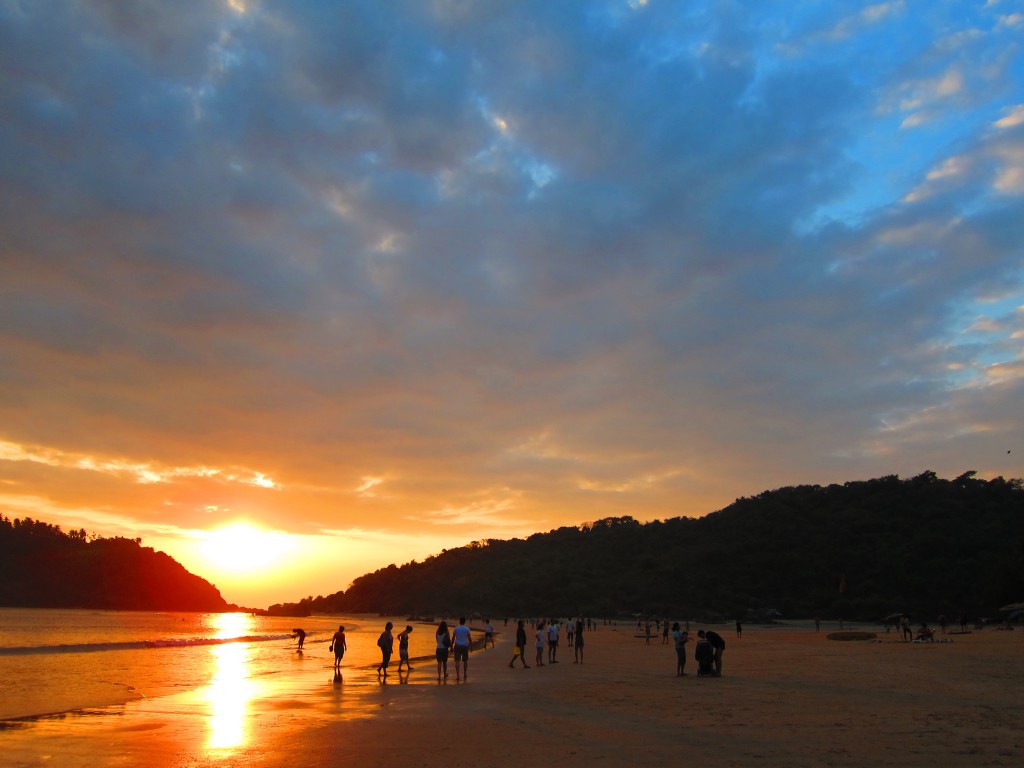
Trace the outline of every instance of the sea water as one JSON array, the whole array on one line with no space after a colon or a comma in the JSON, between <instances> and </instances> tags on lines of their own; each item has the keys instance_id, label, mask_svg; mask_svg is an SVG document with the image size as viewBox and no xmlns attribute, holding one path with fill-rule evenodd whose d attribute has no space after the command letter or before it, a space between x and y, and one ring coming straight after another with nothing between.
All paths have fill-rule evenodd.
<instances>
[{"instance_id":1,"label":"sea water","mask_svg":"<svg viewBox=\"0 0 1024 768\"><path fill-rule=\"evenodd\" d=\"M215 684L227 676L243 682L285 676L310 676L311 684L333 669L333 655L328 648L339 625L345 625L348 650L343 661L343 670L371 668L381 659L376 641L388 617L269 617L238 613L219 614L0 608L0 720L42 716L122 704L133 699L167 696ZM415 628L410 637L410 656L432 656L435 647L433 626L392 618L396 640L392 667L397 666L397 634L409 623ZM307 633L302 653L298 652L293 630L301 626Z\"/></svg>"}]
</instances>

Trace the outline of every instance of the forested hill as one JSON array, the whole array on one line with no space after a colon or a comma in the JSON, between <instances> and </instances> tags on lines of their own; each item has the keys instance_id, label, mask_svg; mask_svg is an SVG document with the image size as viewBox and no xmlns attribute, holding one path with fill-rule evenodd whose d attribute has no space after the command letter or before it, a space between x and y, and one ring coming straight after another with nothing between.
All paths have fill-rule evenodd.
<instances>
[{"instance_id":1,"label":"forested hill","mask_svg":"<svg viewBox=\"0 0 1024 768\"><path fill-rule=\"evenodd\" d=\"M875 619L896 611L934 617L940 613L996 616L1000 605L1024 599L1024 491L1020 480L977 480L972 471L950 481L928 472L907 480L892 476L840 485L788 487L737 500L729 507L701 518L678 518L642 524L629 517L607 519L519 539L482 541L399 567L394 565L357 578L346 591L272 609L325 612L368 611L452 615L475 610L497 616L625 615L639 612L680 617L738 616L774 608L787 617L835 617Z\"/></svg>"},{"instance_id":2,"label":"forested hill","mask_svg":"<svg viewBox=\"0 0 1024 768\"><path fill-rule=\"evenodd\" d=\"M141 546L138 539L87 537L85 530L65 533L57 526L30 519L12 521L0 515L0 606L21 607L77 608L143 610L218 611L232 610L212 584L191 573L165 553Z\"/></svg>"}]
</instances>

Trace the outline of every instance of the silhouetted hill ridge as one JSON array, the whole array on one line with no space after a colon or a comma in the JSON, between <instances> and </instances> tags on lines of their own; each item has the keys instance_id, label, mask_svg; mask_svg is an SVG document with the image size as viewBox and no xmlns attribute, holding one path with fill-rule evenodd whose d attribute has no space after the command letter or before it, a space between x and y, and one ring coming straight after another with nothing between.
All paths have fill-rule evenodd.
<instances>
[{"instance_id":1,"label":"silhouetted hill ridge","mask_svg":"<svg viewBox=\"0 0 1024 768\"><path fill-rule=\"evenodd\" d=\"M876 618L899 610L922 616L992 613L1003 603L1024 600L1024 491L1020 480L978 480L971 471L949 481L929 472L904 480L894 475L840 485L787 487L743 498L723 509L699 518L680 517L642 524L630 517L610 518L518 539L481 541L400 566L391 565L356 579L346 591L271 608L289 611L414 613L452 616L469 610L499 616L629 615L635 613L678 616L742 616L775 608L788 617Z\"/></svg>"},{"instance_id":2,"label":"silhouetted hill ridge","mask_svg":"<svg viewBox=\"0 0 1024 768\"><path fill-rule=\"evenodd\" d=\"M188 571L167 554L142 546L139 539L87 537L84 530L64 532L59 527L29 518L13 521L0 515L0 607L78 608L133 610L223 611L235 608L224 600L215 586Z\"/></svg>"}]
</instances>

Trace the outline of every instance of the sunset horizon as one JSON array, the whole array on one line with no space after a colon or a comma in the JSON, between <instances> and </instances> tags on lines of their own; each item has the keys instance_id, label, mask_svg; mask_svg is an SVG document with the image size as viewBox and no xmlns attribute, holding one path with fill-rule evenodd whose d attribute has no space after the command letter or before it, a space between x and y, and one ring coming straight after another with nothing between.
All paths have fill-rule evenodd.
<instances>
[{"instance_id":1,"label":"sunset horizon","mask_svg":"<svg viewBox=\"0 0 1024 768\"><path fill-rule=\"evenodd\" d=\"M921 474L1022 477L1024 423L1024 10L1010 0L935 4L675 3L635 0L582 3L371 2L278 4L240 0L192 3L0 2L0 232L0 514L141 540L216 585L228 602L255 608L343 590L360 574L482 540L516 538L613 516L648 520L702 516L768 489Z\"/></svg>"}]
</instances>

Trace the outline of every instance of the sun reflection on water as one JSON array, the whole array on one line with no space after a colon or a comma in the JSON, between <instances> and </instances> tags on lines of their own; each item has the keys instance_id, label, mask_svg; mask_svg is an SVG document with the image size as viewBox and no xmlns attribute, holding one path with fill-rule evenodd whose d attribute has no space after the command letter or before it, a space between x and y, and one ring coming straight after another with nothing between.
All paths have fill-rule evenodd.
<instances>
[{"instance_id":1,"label":"sun reflection on water","mask_svg":"<svg viewBox=\"0 0 1024 768\"><path fill-rule=\"evenodd\" d=\"M249 736L246 716L250 702L255 694L255 686L249 675L249 642L231 642L210 647L217 667L208 689L207 697L210 707L209 739L206 746L210 751L233 749L243 746L248 742ZM216 637L225 639L249 635L252 625L252 618L245 614L221 614L215 619Z\"/></svg>"}]
</instances>

